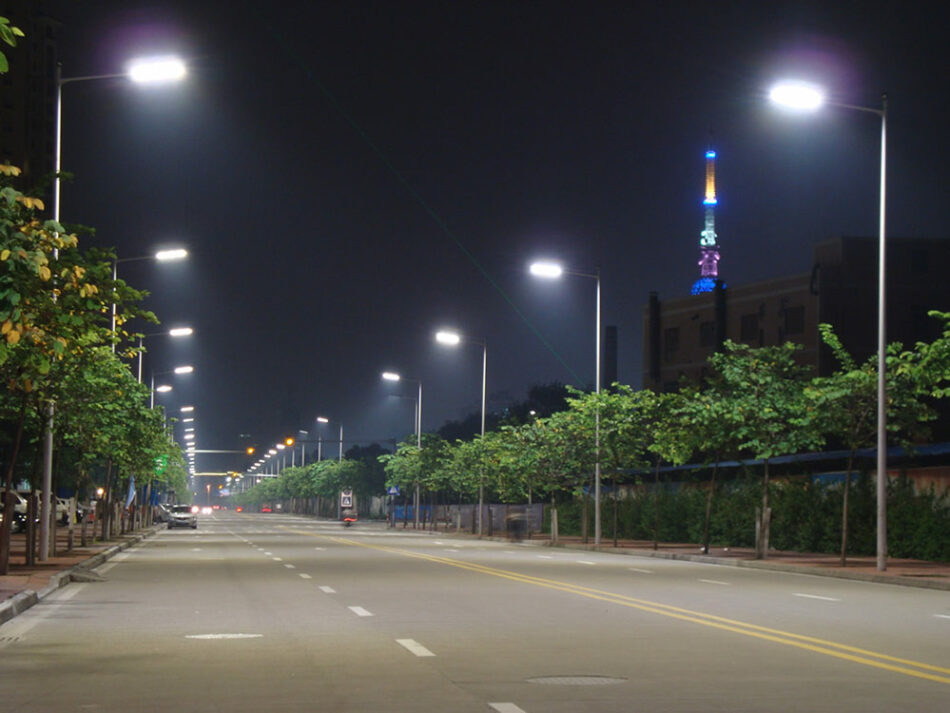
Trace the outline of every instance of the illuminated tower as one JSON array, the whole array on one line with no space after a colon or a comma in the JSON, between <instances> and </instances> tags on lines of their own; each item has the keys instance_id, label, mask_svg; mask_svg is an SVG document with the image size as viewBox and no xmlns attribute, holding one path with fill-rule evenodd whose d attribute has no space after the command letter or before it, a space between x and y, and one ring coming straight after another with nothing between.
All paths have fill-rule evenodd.
<instances>
[{"instance_id":1,"label":"illuminated tower","mask_svg":"<svg viewBox=\"0 0 950 713\"><path fill-rule=\"evenodd\" d=\"M716 151L708 150L705 155L706 159L706 176L705 197L703 203L705 210L705 226L700 235L700 248L701 256L698 262L701 270L701 277L692 285L691 294L695 295L713 291L718 277L718 263L720 259L719 247L715 227L715 207L717 203L715 187L715 165Z\"/></svg>"}]
</instances>

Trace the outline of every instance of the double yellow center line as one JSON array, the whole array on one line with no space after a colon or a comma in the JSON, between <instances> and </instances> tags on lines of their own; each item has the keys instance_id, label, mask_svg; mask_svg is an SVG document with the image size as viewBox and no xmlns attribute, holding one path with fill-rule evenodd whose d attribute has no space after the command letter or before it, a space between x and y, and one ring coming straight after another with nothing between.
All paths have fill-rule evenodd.
<instances>
[{"instance_id":1,"label":"double yellow center line","mask_svg":"<svg viewBox=\"0 0 950 713\"><path fill-rule=\"evenodd\" d=\"M950 668L943 667L893 656L818 638L771 628L608 591L450 558L330 536L330 540L344 545L358 547L431 562L447 566L567 593L630 608L792 647L904 675L950 685ZM293 532L315 536L312 532L293 530Z\"/></svg>"}]
</instances>

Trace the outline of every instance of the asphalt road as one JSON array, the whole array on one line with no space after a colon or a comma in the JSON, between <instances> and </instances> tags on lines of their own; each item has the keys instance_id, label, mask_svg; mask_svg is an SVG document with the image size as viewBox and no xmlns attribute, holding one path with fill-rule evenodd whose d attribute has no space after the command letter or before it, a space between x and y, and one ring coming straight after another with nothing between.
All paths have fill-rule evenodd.
<instances>
[{"instance_id":1,"label":"asphalt road","mask_svg":"<svg viewBox=\"0 0 950 713\"><path fill-rule=\"evenodd\" d=\"M437 536L361 522L353 528L285 515L215 513L201 518L198 530L164 531L98 568L106 581L70 584L0 628L0 709L6 713L76 711L226 711L230 712L351 711L494 711L509 713L708 711L835 711L940 711L950 709L950 593L803 575Z\"/></svg>"}]
</instances>

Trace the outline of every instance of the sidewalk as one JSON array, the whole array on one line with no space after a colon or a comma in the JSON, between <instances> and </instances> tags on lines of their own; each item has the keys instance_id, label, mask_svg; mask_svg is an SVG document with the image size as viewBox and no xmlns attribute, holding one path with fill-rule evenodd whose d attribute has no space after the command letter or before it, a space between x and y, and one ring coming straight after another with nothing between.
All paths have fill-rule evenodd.
<instances>
[{"instance_id":1,"label":"sidewalk","mask_svg":"<svg viewBox=\"0 0 950 713\"><path fill-rule=\"evenodd\" d=\"M107 542L96 542L83 547L75 546L72 551L66 552L68 532L65 528L57 528L56 537L57 555L44 562L38 562L31 566L23 564L25 557L25 535L12 535L10 564L8 574L0 576L0 624L19 614L61 587L81 576L82 572L74 573L74 568L89 569L97 566L121 551L154 534L156 528L148 528L117 537ZM77 527L75 541L80 541Z\"/></svg>"}]
</instances>

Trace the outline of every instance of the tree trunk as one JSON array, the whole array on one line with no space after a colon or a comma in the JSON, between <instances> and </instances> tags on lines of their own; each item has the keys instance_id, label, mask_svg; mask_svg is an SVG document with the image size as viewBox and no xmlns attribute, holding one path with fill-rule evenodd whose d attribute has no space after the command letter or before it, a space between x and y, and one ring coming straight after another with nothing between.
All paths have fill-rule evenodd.
<instances>
[{"instance_id":1,"label":"tree trunk","mask_svg":"<svg viewBox=\"0 0 950 713\"><path fill-rule=\"evenodd\" d=\"M558 542L559 536L557 502L555 497L552 493L551 500L551 544L555 546Z\"/></svg>"},{"instance_id":2,"label":"tree trunk","mask_svg":"<svg viewBox=\"0 0 950 713\"><path fill-rule=\"evenodd\" d=\"M717 453L714 469L710 485L707 493L704 522L703 545L703 554L709 555L710 525L712 504L716 486L720 455Z\"/></svg>"},{"instance_id":3,"label":"tree trunk","mask_svg":"<svg viewBox=\"0 0 950 713\"><path fill-rule=\"evenodd\" d=\"M659 511L659 500L658 502L659 486L660 460L658 456L655 465L654 500L654 536L653 547L654 551L658 550Z\"/></svg>"},{"instance_id":4,"label":"tree trunk","mask_svg":"<svg viewBox=\"0 0 950 713\"><path fill-rule=\"evenodd\" d=\"M762 503L758 518L755 554L755 559L766 559L768 551L770 519L769 498L769 460L765 458L764 465L763 490L762 495Z\"/></svg>"},{"instance_id":5,"label":"tree trunk","mask_svg":"<svg viewBox=\"0 0 950 713\"><path fill-rule=\"evenodd\" d=\"M842 525L842 534L840 558L841 567L846 567L847 555L849 501L850 479L853 465L854 451L852 448L849 453L845 482L843 492Z\"/></svg>"},{"instance_id":6,"label":"tree trunk","mask_svg":"<svg viewBox=\"0 0 950 713\"><path fill-rule=\"evenodd\" d=\"M613 506L613 544L616 549L618 546L618 515L619 505L616 479L612 487Z\"/></svg>"},{"instance_id":7,"label":"tree trunk","mask_svg":"<svg viewBox=\"0 0 950 713\"><path fill-rule=\"evenodd\" d=\"M22 440L22 436L24 428L26 409L26 397L22 396L16 429L9 461L4 480L4 502L0 504L3 508L3 519L0 525L0 575L6 575L9 570L10 542L12 523L14 512L14 501L12 495L14 469Z\"/></svg>"}]
</instances>

